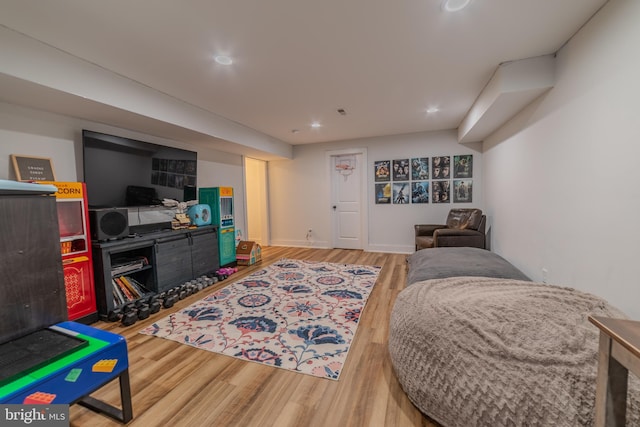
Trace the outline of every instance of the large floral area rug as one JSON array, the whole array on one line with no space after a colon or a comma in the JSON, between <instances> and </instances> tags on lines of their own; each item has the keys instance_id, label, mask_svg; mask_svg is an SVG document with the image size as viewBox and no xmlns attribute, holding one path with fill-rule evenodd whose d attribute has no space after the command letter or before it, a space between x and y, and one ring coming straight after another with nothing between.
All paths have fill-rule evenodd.
<instances>
[{"instance_id":1,"label":"large floral area rug","mask_svg":"<svg viewBox=\"0 0 640 427\"><path fill-rule=\"evenodd\" d=\"M144 329L140 333L165 338L206 350L307 374L337 380L342 370L350 345L354 338L360 316L382 267L283 259L227 286L188 307L165 318Z\"/></svg>"}]
</instances>

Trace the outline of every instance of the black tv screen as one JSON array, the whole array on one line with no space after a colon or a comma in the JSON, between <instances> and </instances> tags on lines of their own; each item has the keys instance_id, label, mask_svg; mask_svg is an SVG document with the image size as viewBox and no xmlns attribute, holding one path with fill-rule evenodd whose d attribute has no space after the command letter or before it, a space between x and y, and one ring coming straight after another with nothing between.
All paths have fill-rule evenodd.
<instances>
[{"instance_id":1,"label":"black tv screen","mask_svg":"<svg viewBox=\"0 0 640 427\"><path fill-rule=\"evenodd\" d=\"M84 130L82 134L84 181L86 185L89 208L159 205L164 198L183 201L185 193L192 193L197 181L197 152L170 147L132 139Z\"/></svg>"}]
</instances>

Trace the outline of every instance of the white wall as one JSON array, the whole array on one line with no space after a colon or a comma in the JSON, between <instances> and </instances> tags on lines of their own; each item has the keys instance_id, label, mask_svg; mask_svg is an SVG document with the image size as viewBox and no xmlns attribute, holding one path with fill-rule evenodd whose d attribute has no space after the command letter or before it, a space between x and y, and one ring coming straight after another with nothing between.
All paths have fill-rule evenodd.
<instances>
[{"instance_id":1,"label":"white wall","mask_svg":"<svg viewBox=\"0 0 640 427\"><path fill-rule=\"evenodd\" d=\"M74 125L74 120L66 117L49 115L32 110L17 107L0 102L0 179L16 179L9 155L14 154L51 158L55 174L58 181L77 181L78 171L82 172L82 166L76 163L76 156L82 157L82 147L77 152L74 140L80 138Z\"/></svg>"},{"instance_id":2,"label":"white wall","mask_svg":"<svg viewBox=\"0 0 640 427\"><path fill-rule=\"evenodd\" d=\"M83 177L81 131L85 129L132 138L143 141L192 150L198 152L198 187L229 186L235 187L236 228L246 229L243 180L242 156L207 149L203 147L142 134L113 127L17 106L0 102L0 179L16 179L9 156L15 154L51 157L57 181L81 181Z\"/></svg>"},{"instance_id":3,"label":"white wall","mask_svg":"<svg viewBox=\"0 0 640 427\"><path fill-rule=\"evenodd\" d=\"M246 223L245 195L244 182L244 169L242 156L215 151L198 150L198 188L203 187L232 187L234 192L234 224L236 232L239 230L244 234L247 228Z\"/></svg>"},{"instance_id":4,"label":"white wall","mask_svg":"<svg viewBox=\"0 0 640 427\"><path fill-rule=\"evenodd\" d=\"M640 56L637 52L640 39L640 2L633 0L612 0L559 52L557 60L557 82L554 88L523 111L484 143L484 203L492 221L492 249L515 264L534 280L543 281L542 268L548 269L548 282L573 287L604 297L631 316L640 318L639 290L640 272L640 230L635 214L640 212L640 107Z\"/></svg>"},{"instance_id":5,"label":"white wall","mask_svg":"<svg viewBox=\"0 0 640 427\"><path fill-rule=\"evenodd\" d=\"M389 136L328 143L295 146L293 160L269 161L269 196L271 224L271 241L272 245L329 247L331 240L331 220L332 216L329 171L325 162L326 151L353 148L367 148L367 175L368 199L365 204L368 211L369 224L368 228L369 240L368 250L376 251L409 253L414 251L414 223L442 223L451 207L483 207L482 182L482 155L479 150L479 144L466 145L458 144L455 130L447 131ZM374 161L451 155L474 154L474 168L473 172L474 186L473 203L456 204L390 205L375 204L374 191ZM314 230L312 242L306 241L306 233L309 227Z\"/></svg>"}]
</instances>

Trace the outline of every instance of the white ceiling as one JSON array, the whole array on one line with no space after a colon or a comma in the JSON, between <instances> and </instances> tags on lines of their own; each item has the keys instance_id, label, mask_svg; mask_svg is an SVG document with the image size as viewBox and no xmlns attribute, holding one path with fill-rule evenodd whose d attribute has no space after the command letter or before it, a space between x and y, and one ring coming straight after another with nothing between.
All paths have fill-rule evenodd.
<instances>
[{"instance_id":1,"label":"white ceiling","mask_svg":"<svg viewBox=\"0 0 640 427\"><path fill-rule=\"evenodd\" d=\"M501 62L555 53L607 0L474 0L467 9L453 14L442 11L441 0L119 0L0 0L0 25L189 104L292 145L375 136L457 128ZM54 102L37 101L42 91L22 89L10 78L0 88L0 99L31 105L46 105L46 110L56 110ZM124 125L129 129L151 133L148 118L130 115ZM234 65L224 67L214 62L212 56L221 52L234 58ZM113 113L92 112L94 120L111 120L115 126ZM436 114L425 114L428 107L441 108ZM314 120L323 124L318 130L309 126ZM22 96L10 95L9 84ZM337 112L339 107L347 110L345 117Z\"/></svg>"}]
</instances>

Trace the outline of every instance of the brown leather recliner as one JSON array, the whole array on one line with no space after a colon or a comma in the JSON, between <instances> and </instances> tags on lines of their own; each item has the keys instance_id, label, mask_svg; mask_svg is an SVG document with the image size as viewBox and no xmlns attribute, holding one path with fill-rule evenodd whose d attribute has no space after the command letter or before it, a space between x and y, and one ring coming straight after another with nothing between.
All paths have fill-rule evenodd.
<instances>
[{"instance_id":1,"label":"brown leather recliner","mask_svg":"<svg viewBox=\"0 0 640 427\"><path fill-rule=\"evenodd\" d=\"M482 214L482 210L474 208L458 208L450 210L445 224L425 224L415 225L415 240L416 250L438 247L475 247L485 249L486 238L485 234L486 216Z\"/></svg>"}]
</instances>

